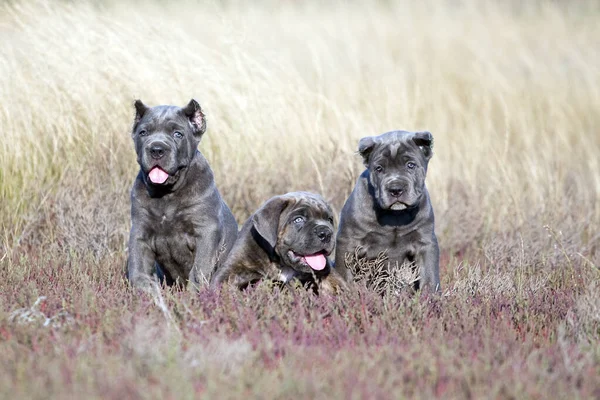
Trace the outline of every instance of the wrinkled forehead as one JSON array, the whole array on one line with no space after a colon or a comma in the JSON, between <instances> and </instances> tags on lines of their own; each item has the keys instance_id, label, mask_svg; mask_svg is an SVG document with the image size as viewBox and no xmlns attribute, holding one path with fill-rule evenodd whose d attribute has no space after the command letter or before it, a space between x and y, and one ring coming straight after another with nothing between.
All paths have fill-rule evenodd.
<instances>
[{"instance_id":1,"label":"wrinkled forehead","mask_svg":"<svg viewBox=\"0 0 600 400\"><path fill-rule=\"evenodd\" d=\"M187 126L187 121L180 108L176 106L157 106L148 110L140 121L140 125L143 124L149 126L163 126L167 124L174 124L183 127Z\"/></svg>"},{"instance_id":2,"label":"wrinkled forehead","mask_svg":"<svg viewBox=\"0 0 600 400\"><path fill-rule=\"evenodd\" d=\"M299 193L294 195L295 199L295 203L293 207L290 208L290 213L299 214L309 217L321 219L326 219L333 215L333 211L327 202L322 197L308 193Z\"/></svg>"},{"instance_id":3,"label":"wrinkled forehead","mask_svg":"<svg viewBox=\"0 0 600 400\"><path fill-rule=\"evenodd\" d=\"M391 161L400 160L408 156L414 157L419 156L419 149L413 141L405 137L403 138L395 138L392 140L383 141L377 144L372 154L372 160L386 159Z\"/></svg>"}]
</instances>

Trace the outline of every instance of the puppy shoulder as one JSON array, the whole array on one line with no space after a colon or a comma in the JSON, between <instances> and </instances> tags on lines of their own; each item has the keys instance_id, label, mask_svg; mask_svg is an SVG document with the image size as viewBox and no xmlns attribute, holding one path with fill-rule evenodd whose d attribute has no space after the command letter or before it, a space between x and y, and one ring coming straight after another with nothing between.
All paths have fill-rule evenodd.
<instances>
[{"instance_id":1,"label":"puppy shoulder","mask_svg":"<svg viewBox=\"0 0 600 400\"><path fill-rule=\"evenodd\" d=\"M132 185L131 194L133 195L137 193L135 192L142 191L147 191L146 188L144 179L144 175L141 169L140 169L137 174L133 181Z\"/></svg>"},{"instance_id":2,"label":"puppy shoulder","mask_svg":"<svg viewBox=\"0 0 600 400\"><path fill-rule=\"evenodd\" d=\"M132 213L139 211L148 207L150 202L150 195L147 188L144 179L143 174L140 170L133 183L130 193L130 197Z\"/></svg>"},{"instance_id":3,"label":"puppy shoulder","mask_svg":"<svg viewBox=\"0 0 600 400\"><path fill-rule=\"evenodd\" d=\"M358 217L359 215L363 215L372 207L373 201L372 195L369 191L369 171L365 170L359 177L354 188L343 207L341 217L344 218Z\"/></svg>"},{"instance_id":4,"label":"puppy shoulder","mask_svg":"<svg viewBox=\"0 0 600 400\"><path fill-rule=\"evenodd\" d=\"M252 231L253 227L251 217L243 226L239 233L232 249L226 261L226 264L237 269L243 269L258 270L270 262L268 254L265 251L257 242L255 236Z\"/></svg>"},{"instance_id":5,"label":"puppy shoulder","mask_svg":"<svg viewBox=\"0 0 600 400\"><path fill-rule=\"evenodd\" d=\"M198 150L196 150L189 164L191 173L196 180L202 183L209 182L214 180L214 175L211 167L208 161L202 153Z\"/></svg>"},{"instance_id":6,"label":"puppy shoulder","mask_svg":"<svg viewBox=\"0 0 600 400\"><path fill-rule=\"evenodd\" d=\"M353 192L355 196L359 198L361 202L370 199L372 196L369 189L370 183L370 172L367 168L359 177L356 184L355 188Z\"/></svg>"}]
</instances>

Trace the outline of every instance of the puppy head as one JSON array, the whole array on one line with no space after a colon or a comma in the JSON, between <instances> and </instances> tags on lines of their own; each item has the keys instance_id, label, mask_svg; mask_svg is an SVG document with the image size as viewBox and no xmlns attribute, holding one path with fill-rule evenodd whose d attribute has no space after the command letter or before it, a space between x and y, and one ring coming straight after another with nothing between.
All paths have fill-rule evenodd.
<instances>
[{"instance_id":1,"label":"puppy head","mask_svg":"<svg viewBox=\"0 0 600 400\"><path fill-rule=\"evenodd\" d=\"M424 189L428 163L432 155L433 139L431 133L427 132L392 131L381 135L362 138L359 142L358 151L363 158L365 165L369 171L370 182L373 187L376 203L381 209L399 211L415 206L420 202Z\"/></svg>"},{"instance_id":2,"label":"puppy head","mask_svg":"<svg viewBox=\"0 0 600 400\"><path fill-rule=\"evenodd\" d=\"M135 105L136 113L132 133L137 155L137 161L146 177L149 184L158 186L175 184L179 176L179 171L187 167L193 158L200 140L206 129L206 120L199 104L193 98L186 107L168 106L158 106L150 108L143 104L141 100L136 100Z\"/></svg>"},{"instance_id":3,"label":"puppy head","mask_svg":"<svg viewBox=\"0 0 600 400\"><path fill-rule=\"evenodd\" d=\"M313 271L323 271L327 265L327 257L333 250L335 241L334 234L334 216L331 208L321 196L306 192L294 192L272 198L263 205L252 217L253 229L270 246L281 261L282 267L287 267L299 272L309 273Z\"/></svg>"}]
</instances>

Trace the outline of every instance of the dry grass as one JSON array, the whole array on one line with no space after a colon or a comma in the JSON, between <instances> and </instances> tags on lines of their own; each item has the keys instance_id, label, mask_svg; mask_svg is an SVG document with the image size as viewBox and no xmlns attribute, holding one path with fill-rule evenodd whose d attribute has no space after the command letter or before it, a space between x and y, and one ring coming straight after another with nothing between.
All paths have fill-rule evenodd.
<instances>
[{"instance_id":1,"label":"dry grass","mask_svg":"<svg viewBox=\"0 0 600 400\"><path fill-rule=\"evenodd\" d=\"M520 397L600 397L600 296L597 283L600 278L600 66L600 3L596 1L439 1L308 2L146 2L52 2L23 0L0 2L0 132L0 271L0 396L150 398L207 396L304 397ZM164 292L165 299L140 297L128 290L122 276L129 222L129 188L137 170L129 132L135 97L149 104L185 104L191 96L200 101L208 116L208 131L200 147L215 171L218 186L240 223L269 196L297 189L321 192L339 211L363 165L354 153L358 138L394 129L430 129L436 141L428 178L442 254L443 301L386 294L381 298L365 287L332 302L305 294L275 296L259 289L244 296Z\"/></svg>"},{"instance_id":2,"label":"dry grass","mask_svg":"<svg viewBox=\"0 0 600 400\"><path fill-rule=\"evenodd\" d=\"M380 253L376 259L368 260L359 255L360 247L355 252L346 254L345 263L352 275L352 280L356 283L363 286L369 290L381 295L398 296L407 291L411 294L416 283L419 281L419 270L414 263L405 263L399 266L397 262L393 263L388 260L388 255L384 252Z\"/></svg>"}]
</instances>

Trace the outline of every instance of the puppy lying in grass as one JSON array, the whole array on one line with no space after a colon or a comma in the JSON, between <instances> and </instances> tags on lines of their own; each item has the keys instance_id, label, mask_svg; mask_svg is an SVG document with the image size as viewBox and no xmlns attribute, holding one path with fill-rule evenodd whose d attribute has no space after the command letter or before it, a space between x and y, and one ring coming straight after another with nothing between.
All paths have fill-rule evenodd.
<instances>
[{"instance_id":1,"label":"puppy lying in grass","mask_svg":"<svg viewBox=\"0 0 600 400\"><path fill-rule=\"evenodd\" d=\"M215 271L211 279L211 286L218 287L225 282L240 288L263 279L275 280L286 284L295 281L312 288L317 292L334 294L343 289L346 285L342 277L332 268L328 257L333 250L335 241L333 224L334 218L331 208L321 196L306 192L293 192L271 198L245 222L229 255L224 264Z\"/></svg>"}]
</instances>

